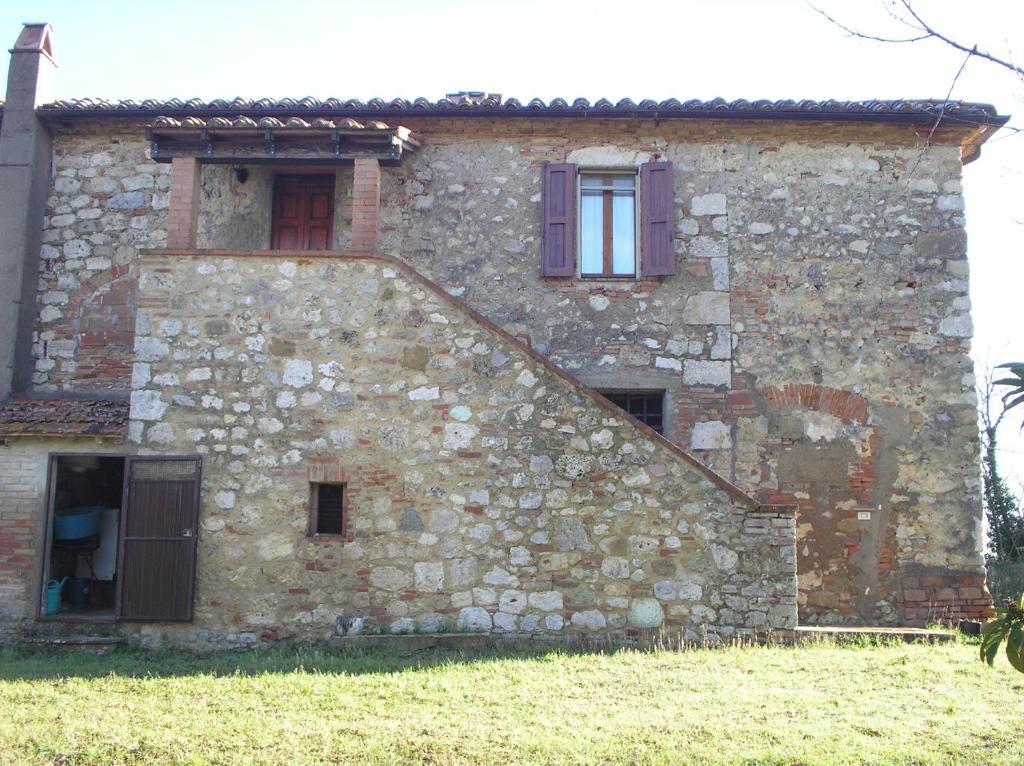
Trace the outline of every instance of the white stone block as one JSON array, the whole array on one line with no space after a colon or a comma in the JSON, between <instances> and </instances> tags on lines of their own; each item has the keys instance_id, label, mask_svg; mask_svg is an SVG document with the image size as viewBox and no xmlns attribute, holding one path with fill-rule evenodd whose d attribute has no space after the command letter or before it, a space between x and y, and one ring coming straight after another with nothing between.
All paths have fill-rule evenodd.
<instances>
[{"instance_id":1,"label":"white stone block","mask_svg":"<svg viewBox=\"0 0 1024 766\"><path fill-rule=\"evenodd\" d=\"M497 612L493 618L493 623L495 630L506 632L512 632L516 630L517 624L517 620L516 616L502 612Z\"/></svg>"},{"instance_id":2,"label":"white stone block","mask_svg":"<svg viewBox=\"0 0 1024 766\"><path fill-rule=\"evenodd\" d=\"M412 579L408 572L389 566L381 566L373 569L369 577L370 582L373 587L383 590L394 592L406 590L412 583Z\"/></svg>"},{"instance_id":3,"label":"white stone block","mask_svg":"<svg viewBox=\"0 0 1024 766\"><path fill-rule=\"evenodd\" d=\"M728 293L722 292L706 291L689 296L684 307L682 318L683 322L689 324L707 325L714 324L730 324L730 310Z\"/></svg>"},{"instance_id":4,"label":"white stone block","mask_svg":"<svg viewBox=\"0 0 1024 766\"><path fill-rule=\"evenodd\" d=\"M530 593L528 597L528 601L531 608L537 609L543 611L561 611L563 608L563 595L557 591L545 591L541 592Z\"/></svg>"},{"instance_id":5,"label":"white stone block","mask_svg":"<svg viewBox=\"0 0 1024 766\"><path fill-rule=\"evenodd\" d=\"M533 387L537 382L537 377L528 369L524 369L519 375L516 380L517 383L528 388Z\"/></svg>"},{"instance_id":6,"label":"white stone block","mask_svg":"<svg viewBox=\"0 0 1024 766\"><path fill-rule=\"evenodd\" d=\"M731 362L726 361L685 360L683 374L684 383L688 385L731 386Z\"/></svg>"},{"instance_id":7,"label":"white stone block","mask_svg":"<svg viewBox=\"0 0 1024 766\"><path fill-rule=\"evenodd\" d=\"M287 385L298 388L311 384L313 380L313 366L310 360L289 359L285 362L282 381Z\"/></svg>"},{"instance_id":8,"label":"white stone block","mask_svg":"<svg viewBox=\"0 0 1024 766\"><path fill-rule=\"evenodd\" d=\"M717 545L711 545L713 559L717 568L724 572L730 572L734 571L738 563L738 555L734 550Z\"/></svg>"},{"instance_id":9,"label":"white stone block","mask_svg":"<svg viewBox=\"0 0 1024 766\"><path fill-rule=\"evenodd\" d=\"M730 426L721 421L706 421L694 424L691 434L690 445L692 449L702 450L731 449L732 445Z\"/></svg>"},{"instance_id":10,"label":"white stone block","mask_svg":"<svg viewBox=\"0 0 1024 766\"><path fill-rule=\"evenodd\" d=\"M630 568L628 559L620 557L606 557L601 564L601 571L603 575L612 579L627 579L630 574Z\"/></svg>"},{"instance_id":11,"label":"white stone block","mask_svg":"<svg viewBox=\"0 0 1024 766\"><path fill-rule=\"evenodd\" d=\"M417 591L427 593L434 593L442 591L444 580L444 567L442 563L438 562L416 562L414 566L415 586Z\"/></svg>"},{"instance_id":12,"label":"white stone block","mask_svg":"<svg viewBox=\"0 0 1024 766\"><path fill-rule=\"evenodd\" d=\"M585 610L587 611L574 612L571 617L571 624L576 627L585 630L594 631L603 630L606 626L606 618L600 611L594 610Z\"/></svg>"},{"instance_id":13,"label":"white stone block","mask_svg":"<svg viewBox=\"0 0 1024 766\"><path fill-rule=\"evenodd\" d=\"M710 263L712 273L713 287L715 291L728 291L730 288L730 280L728 258L716 257L711 259Z\"/></svg>"},{"instance_id":14,"label":"white stone block","mask_svg":"<svg viewBox=\"0 0 1024 766\"><path fill-rule=\"evenodd\" d=\"M727 360L732 358L732 335L730 326L726 325L719 325L715 327L715 340L709 352L711 359L716 360Z\"/></svg>"},{"instance_id":15,"label":"white stone block","mask_svg":"<svg viewBox=\"0 0 1024 766\"><path fill-rule=\"evenodd\" d=\"M136 361L149 362L158 361L166 357L169 352L169 348L167 344L155 337L151 336L136 336L135 340L134 349Z\"/></svg>"},{"instance_id":16,"label":"white stone block","mask_svg":"<svg viewBox=\"0 0 1024 766\"><path fill-rule=\"evenodd\" d=\"M527 605L527 595L524 591L510 589L502 592L499 601L499 610L504 613L517 615L522 613L525 609Z\"/></svg>"},{"instance_id":17,"label":"white stone block","mask_svg":"<svg viewBox=\"0 0 1024 766\"><path fill-rule=\"evenodd\" d=\"M692 256L702 258L723 258L728 256L728 246L726 241L709 236L698 236L693 239L690 246L690 252Z\"/></svg>"},{"instance_id":18,"label":"white stone block","mask_svg":"<svg viewBox=\"0 0 1024 766\"><path fill-rule=\"evenodd\" d=\"M133 390L130 399L130 416L132 420L149 421L155 421L160 420L166 411L168 405L161 400L159 390Z\"/></svg>"},{"instance_id":19,"label":"white stone block","mask_svg":"<svg viewBox=\"0 0 1024 766\"><path fill-rule=\"evenodd\" d=\"M439 386L425 386L408 391L408 398L412 401L426 401L440 399Z\"/></svg>"},{"instance_id":20,"label":"white stone block","mask_svg":"<svg viewBox=\"0 0 1024 766\"><path fill-rule=\"evenodd\" d=\"M557 614L547 614L544 619L544 624L546 629L552 631L559 631L563 629L564 625L564 620L562 616Z\"/></svg>"},{"instance_id":21,"label":"white stone block","mask_svg":"<svg viewBox=\"0 0 1024 766\"><path fill-rule=\"evenodd\" d=\"M691 206L691 214L695 216L716 215L722 215L726 214L726 196L722 193L710 193L705 195L692 197Z\"/></svg>"},{"instance_id":22,"label":"white stone block","mask_svg":"<svg viewBox=\"0 0 1024 766\"><path fill-rule=\"evenodd\" d=\"M970 314L961 314L944 318L940 323L939 328L939 334L950 337L971 337L973 334L973 324Z\"/></svg>"},{"instance_id":23,"label":"white stone block","mask_svg":"<svg viewBox=\"0 0 1024 766\"><path fill-rule=\"evenodd\" d=\"M464 631L481 632L486 632L490 630L492 626L492 620L490 615L486 610L481 607L466 607L461 609L458 615L456 625L457 629Z\"/></svg>"},{"instance_id":24,"label":"white stone block","mask_svg":"<svg viewBox=\"0 0 1024 766\"><path fill-rule=\"evenodd\" d=\"M628 614L628 624L635 628L656 628L661 626L664 620L664 613L661 605L655 598L636 598L631 602Z\"/></svg>"},{"instance_id":25,"label":"white stone block","mask_svg":"<svg viewBox=\"0 0 1024 766\"><path fill-rule=\"evenodd\" d=\"M469 446L479 432L479 428L474 425L466 423L446 423L445 426L444 448L451 450L463 449Z\"/></svg>"},{"instance_id":26,"label":"white stone block","mask_svg":"<svg viewBox=\"0 0 1024 766\"><path fill-rule=\"evenodd\" d=\"M484 575L483 580L486 584L493 585L497 585L514 586L519 584L518 578L502 568L495 568Z\"/></svg>"}]
</instances>

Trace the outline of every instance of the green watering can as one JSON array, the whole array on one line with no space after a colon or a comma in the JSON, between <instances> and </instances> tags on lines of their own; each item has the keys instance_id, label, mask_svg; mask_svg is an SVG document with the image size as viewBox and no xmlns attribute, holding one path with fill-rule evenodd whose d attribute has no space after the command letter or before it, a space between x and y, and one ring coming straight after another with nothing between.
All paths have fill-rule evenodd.
<instances>
[{"instance_id":1,"label":"green watering can","mask_svg":"<svg viewBox=\"0 0 1024 766\"><path fill-rule=\"evenodd\" d=\"M66 577L60 580L51 580L47 585L46 591L45 612L48 615L57 614L60 608L62 587L68 578Z\"/></svg>"}]
</instances>

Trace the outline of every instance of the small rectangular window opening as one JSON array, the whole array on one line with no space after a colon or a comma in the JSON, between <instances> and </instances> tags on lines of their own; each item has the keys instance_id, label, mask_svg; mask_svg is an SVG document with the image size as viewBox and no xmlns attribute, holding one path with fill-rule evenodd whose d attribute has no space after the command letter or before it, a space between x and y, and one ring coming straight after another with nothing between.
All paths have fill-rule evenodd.
<instances>
[{"instance_id":1,"label":"small rectangular window opening","mask_svg":"<svg viewBox=\"0 0 1024 766\"><path fill-rule=\"evenodd\" d=\"M345 484L311 483L311 533L315 535L336 535L340 536L346 533Z\"/></svg>"},{"instance_id":2,"label":"small rectangular window opening","mask_svg":"<svg viewBox=\"0 0 1024 766\"><path fill-rule=\"evenodd\" d=\"M607 391L601 394L610 401L660 434L664 435L664 391L633 392Z\"/></svg>"},{"instance_id":3,"label":"small rectangular window opening","mask_svg":"<svg viewBox=\"0 0 1024 766\"><path fill-rule=\"evenodd\" d=\"M636 270L636 173L605 172L601 173L580 173L580 274L584 277L635 277Z\"/></svg>"}]
</instances>

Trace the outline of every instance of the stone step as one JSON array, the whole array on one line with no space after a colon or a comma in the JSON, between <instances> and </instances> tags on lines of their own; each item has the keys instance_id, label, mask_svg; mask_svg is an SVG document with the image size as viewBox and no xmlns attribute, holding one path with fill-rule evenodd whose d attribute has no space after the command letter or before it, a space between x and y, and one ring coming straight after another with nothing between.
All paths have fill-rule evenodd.
<instances>
[{"instance_id":1,"label":"stone step","mask_svg":"<svg viewBox=\"0 0 1024 766\"><path fill-rule=\"evenodd\" d=\"M34 646L58 649L69 652L81 652L97 654L105 654L118 646L126 643L126 638L117 636L38 636L24 639L23 643Z\"/></svg>"},{"instance_id":2,"label":"stone step","mask_svg":"<svg viewBox=\"0 0 1024 766\"><path fill-rule=\"evenodd\" d=\"M825 639L846 640L868 637L889 640L898 640L907 643L936 643L954 641L957 635L952 631L905 627L838 626L797 626L796 631L796 643L808 643Z\"/></svg>"}]
</instances>

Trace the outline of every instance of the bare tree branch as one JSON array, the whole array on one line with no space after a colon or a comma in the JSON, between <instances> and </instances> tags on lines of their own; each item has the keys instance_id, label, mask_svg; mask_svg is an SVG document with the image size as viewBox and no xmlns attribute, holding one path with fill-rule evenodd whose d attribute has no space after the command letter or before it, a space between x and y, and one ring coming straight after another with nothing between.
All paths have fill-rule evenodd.
<instances>
[{"instance_id":1,"label":"bare tree branch","mask_svg":"<svg viewBox=\"0 0 1024 766\"><path fill-rule=\"evenodd\" d=\"M933 138L945 115L946 107L950 102L949 100L955 87L967 64L973 55L975 55L974 51L969 51L953 79L935 122L932 126L927 137L922 151L918 154L916 162L907 175L908 180L913 177L922 160L927 149L931 147Z\"/></svg>"},{"instance_id":2,"label":"bare tree branch","mask_svg":"<svg viewBox=\"0 0 1024 766\"><path fill-rule=\"evenodd\" d=\"M1014 73L1018 77L1024 80L1024 69L1015 65L1011 62L978 49L977 43L969 47L952 39L938 32L923 20L911 5L910 0L899 0L900 3L917 23L926 36L934 38L960 51L974 55L1005 68Z\"/></svg>"},{"instance_id":3,"label":"bare tree branch","mask_svg":"<svg viewBox=\"0 0 1024 766\"><path fill-rule=\"evenodd\" d=\"M994 387L995 371L993 367L986 365L986 370L977 388L979 400L979 411L982 422L982 426L986 434L994 434L1006 415L1005 407L999 406L997 414L993 415L993 404L998 397Z\"/></svg>"},{"instance_id":4,"label":"bare tree branch","mask_svg":"<svg viewBox=\"0 0 1024 766\"><path fill-rule=\"evenodd\" d=\"M887 38L868 34L854 29L842 23L822 9L816 6L812 3L809 3L810 7L816 12L835 26L841 29L851 36L863 39L888 43L910 43L928 39L931 35L927 34L906 38ZM904 19L894 16L905 24L908 24Z\"/></svg>"},{"instance_id":5,"label":"bare tree branch","mask_svg":"<svg viewBox=\"0 0 1024 766\"><path fill-rule=\"evenodd\" d=\"M888 43L912 43L930 39L935 39L955 49L988 61L1006 69L1024 81L1024 69L1007 59L1001 58L979 48L977 44L969 45L960 42L938 31L928 23L924 21L922 17L913 7L910 0L889 0L890 5L901 7L904 11L889 10L888 15L905 26L919 33L908 37L887 37L862 32L842 23L822 9L809 2L811 8L831 23L853 37L866 40ZM903 15L903 11L910 16L911 21Z\"/></svg>"}]
</instances>

